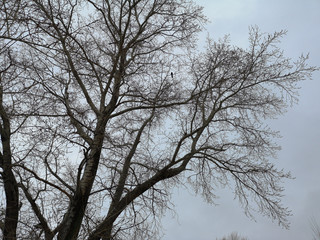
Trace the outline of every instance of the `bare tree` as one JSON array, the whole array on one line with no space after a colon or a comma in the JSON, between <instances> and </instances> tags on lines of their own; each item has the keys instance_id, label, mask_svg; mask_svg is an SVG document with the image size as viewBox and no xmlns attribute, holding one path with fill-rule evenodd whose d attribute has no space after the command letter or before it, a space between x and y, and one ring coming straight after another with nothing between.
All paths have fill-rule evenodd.
<instances>
[{"instance_id":1,"label":"bare tree","mask_svg":"<svg viewBox=\"0 0 320 240\"><path fill-rule=\"evenodd\" d=\"M320 228L319 224L315 218L313 216L310 221L311 228L313 233L313 238L311 239L316 240L320 239Z\"/></svg>"},{"instance_id":2,"label":"bare tree","mask_svg":"<svg viewBox=\"0 0 320 240\"><path fill-rule=\"evenodd\" d=\"M0 162L0 166L2 169L1 174L1 178L3 187L5 192L6 205L4 223L0 219L1 223L1 227L3 231L3 235L8 237L5 239L16 239L16 230L18 221L19 207L19 200L18 185L12 169L12 159L10 139L11 139L11 126L7 111L5 110L4 95L3 82L5 82L3 75L8 72L11 67L11 62L7 64L2 64L4 68L0 70L0 84L1 82L0 91L0 112L1 120L0 125L1 143ZM9 60L11 61L9 52L7 52Z\"/></svg>"},{"instance_id":3,"label":"bare tree","mask_svg":"<svg viewBox=\"0 0 320 240\"><path fill-rule=\"evenodd\" d=\"M232 233L228 236L226 237L224 237L220 240L249 240L246 238L242 237L235 232Z\"/></svg>"},{"instance_id":4,"label":"bare tree","mask_svg":"<svg viewBox=\"0 0 320 240\"><path fill-rule=\"evenodd\" d=\"M250 30L250 45L248 49L232 47L226 39L216 42L210 40L205 51L198 54L195 43L197 34L205 20L200 7L187 0L128 0L47 0L18 1L11 0L1 3L7 7L1 8L1 25L7 26L12 23L15 27L15 34L2 34L1 41L11 42L19 60L13 66L22 70L13 79L21 88L12 95L12 88L7 88L2 101L6 104L7 122L22 119L14 134L19 137L10 140L14 144L13 161L8 162L20 190L22 205L17 233L20 239L36 238L56 239L155 239L159 229L158 219L169 206L170 189L176 185L187 181L209 201L214 199L214 186L234 183L235 193L248 214L252 214L252 207L276 220L283 226L287 226L288 211L280 203L282 189L279 183L282 178L291 177L288 173L276 169L269 161L279 147L271 140L278 135L264 124L264 120L281 114L288 105L296 101L296 82L310 77L315 68L306 65L306 57L302 57L293 64L285 58L276 44L285 33L261 34L256 27ZM6 15L3 9L8 9L10 4L15 7L14 14ZM12 96L23 101L10 103ZM5 183L3 171L1 180ZM4 169L3 159L0 166ZM1 149L4 155L4 144Z\"/></svg>"},{"instance_id":5,"label":"bare tree","mask_svg":"<svg viewBox=\"0 0 320 240\"><path fill-rule=\"evenodd\" d=\"M1 180L0 184L3 188L5 197L5 210L1 211L0 228L3 233L4 239L16 239L16 233L18 221L19 209L19 198L18 185L12 166L13 161L11 140L13 132L16 130L10 120L10 114L12 105L14 105L16 101L15 97L8 101L5 95L6 93L14 88L18 89L20 84L14 81L19 74L19 70L15 63L11 47L13 43L10 41L0 41L0 122L1 148L0 157L0 168L3 170L0 172ZM10 21L2 21L0 27L0 32L2 36L10 37L12 32L14 35L16 29L12 26L14 23ZM1 8L1 18L6 19L15 14L16 7L14 5L12 9L7 8L6 4L1 2L0 6Z\"/></svg>"}]
</instances>

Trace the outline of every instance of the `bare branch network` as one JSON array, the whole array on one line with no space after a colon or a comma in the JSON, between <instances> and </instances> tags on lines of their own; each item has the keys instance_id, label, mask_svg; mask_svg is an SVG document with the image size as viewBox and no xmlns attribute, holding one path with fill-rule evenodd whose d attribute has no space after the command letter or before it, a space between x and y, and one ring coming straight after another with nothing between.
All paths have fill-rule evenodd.
<instances>
[{"instance_id":1,"label":"bare branch network","mask_svg":"<svg viewBox=\"0 0 320 240\"><path fill-rule=\"evenodd\" d=\"M245 49L232 46L227 38L219 41L209 40L205 51L199 52L195 43L197 36L206 20L202 13L202 8L187 0L8 0L0 2L0 118L0 157L1 215L0 226L3 239L57 239L61 240L80 239L155 239L161 236L159 220L166 209L170 208L170 191L174 186L188 182L210 202L214 200L216 186L234 185L234 193L249 216L256 210L270 217L286 228L289 211L280 204L282 188L281 179L291 177L288 173L279 170L270 162L279 147L272 141L278 134L267 127L263 120L280 115L288 106L297 101L297 82L311 77L311 73L317 69L306 64L307 57L302 56L295 63L284 57L277 44L285 32L281 31L273 34L261 34L257 28L250 28L249 48Z\"/></svg>"}]
</instances>

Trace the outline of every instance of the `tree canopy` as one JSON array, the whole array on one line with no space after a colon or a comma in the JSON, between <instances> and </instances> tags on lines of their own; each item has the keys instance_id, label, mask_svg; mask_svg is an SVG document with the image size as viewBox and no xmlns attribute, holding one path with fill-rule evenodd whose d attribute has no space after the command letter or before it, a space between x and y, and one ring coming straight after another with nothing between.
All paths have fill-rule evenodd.
<instances>
[{"instance_id":1,"label":"tree canopy","mask_svg":"<svg viewBox=\"0 0 320 240\"><path fill-rule=\"evenodd\" d=\"M195 43L206 21L201 7L188 0L8 0L0 2L0 132L1 136L0 153L1 230L4 239L89 239L156 239L162 214L169 208L170 192L175 185L188 183L209 202L214 200L216 186L234 185L235 196L249 215L257 211L270 217L286 228L289 211L281 205L281 180L291 175L276 168L271 161L279 148L273 139L279 134L268 127L265 120L283 113L286 108L297 101L297 82L309 78L316 68L306 65L307 56L302 56L294 62L285 57L277 44L286 31L262 34L257 27L250 28L248 49L232 46L227 38L216 41L208 39L206 48L202 51Z\"/></svg>"}]
</instances>

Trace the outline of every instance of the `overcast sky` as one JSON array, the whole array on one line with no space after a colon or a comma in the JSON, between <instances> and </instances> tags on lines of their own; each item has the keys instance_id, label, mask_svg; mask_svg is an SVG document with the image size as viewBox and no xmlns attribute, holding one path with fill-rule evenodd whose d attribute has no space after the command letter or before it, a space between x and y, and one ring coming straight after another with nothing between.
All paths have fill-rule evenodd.
<instances>
[{"instance_id":1,"label":"overcast sky","mask_svg":"<svg viewBox=\"0 0 320 240\"><path fill-rule=\"evenodd\" d=\"M216 202L220 205L212 206L204 202L200 196L195 196L190 192L181 188L174 191L173 200L178 217L174 218L169 213L163 220L164 240L215 240L236 231L250 240L312 240L312 231L310 225L310 220L313 216L320 224L320 90L320 71L313 74L313 80L301 82L300 99L299 104L290 109L285 115L272 122L272 127L281 132L282 138L277 142L283 147L277 159L273 160L278 167L290 171L297 179L286 181L283 185L285 189L283 200L283 204L292 210L293 215L290 219L291 225L289 230L283 229L266 217L257 214L255 221L246 217L238 203L233 200L233 196L229 189L221 190L220 197ZM320 66L320 0L195 0L199 4L204 6L204 11L211 21L207 26L207 31L215 40L229 33L233 44L245 47L247 43L249 25L257 25L264 32L273 32L277 30L285 29L289 32L280 45L285 50L285 55L294 59L303 53L310 53L310 65Z\"/></svg>"}]
</instances>

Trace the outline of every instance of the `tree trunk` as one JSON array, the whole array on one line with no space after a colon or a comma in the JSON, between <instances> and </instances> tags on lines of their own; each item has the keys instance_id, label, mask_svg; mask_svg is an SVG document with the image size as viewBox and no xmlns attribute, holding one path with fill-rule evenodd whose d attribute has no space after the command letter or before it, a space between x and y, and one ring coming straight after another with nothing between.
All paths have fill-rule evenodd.
<instances>
[{"instance_id":1,"label":"tree trunk","mask_svg":"<svg viewBox=\"0 0 320 240\"><path fill-rule=\"evenodd\" d=\"M78 236L82 221L83 217L85 213L85 209L87 205L89 195L85 196L78 192L77 192L74 197L70 204L70 206L67 213L66 213L62 228L59 232L58 236L58 240L76 240Z\"/></svg>"},{"instance_id":2,"label":"tree trunk","mask_svg":"<svg viewBox=\"0 0 320 240\"><path fill-rule=\"evenodd\" d=\"M1 85L0 87L0 116L2 121L0 123L0 132L2 145L2 149L3 153L0 152L0 166L3 170L2 175L6 199L6 209L4 225L3 236L3 240L16 240L16 232L18 220L19 212L19 198L18 185L12 170L12 162L10 140L11 133L10 126L10 122L6 112L3 106L3 93Z\"/></svg>"},{"instance_id":3,"label":"tree trunk","mask_svg":"<svg viewBox=\"0 0 320 240\"><path fill-rule=\"evenodd\" d=\"M6 240L12 240L16 239L16 232L18 220L19 212L19 201L18 188L16 180L10 167L4 167L4 170L2 175L3 179L6 198L6 208L5 219L3 235L3 239Z\"/></svg>"},{"instance_id":4,"label":"tree trunk","mask_svg":"<svg viewBox=\"0 0 320 240\"><path fill-rule=\"evenodd\" d=\"M99 163L104 134L105 122L100 125L99 134L96 134L93 145L89 154L86 161L86 164L83 175L81 179L77 185L77 189L71 202L70 203L69 208L66 214L62 223L62 227L59 232L58 236L58 240L76 240L80 231L81 225L92 187L95 178Z\"/></svg>"}]
</instances>

